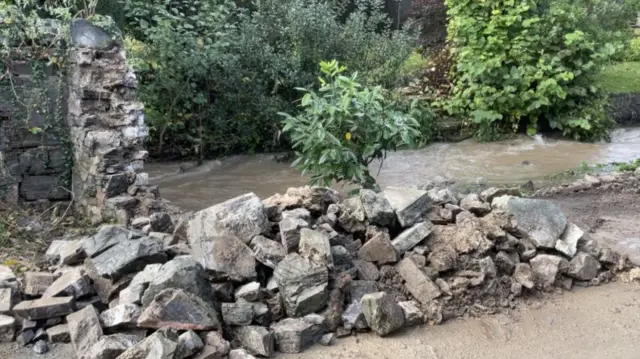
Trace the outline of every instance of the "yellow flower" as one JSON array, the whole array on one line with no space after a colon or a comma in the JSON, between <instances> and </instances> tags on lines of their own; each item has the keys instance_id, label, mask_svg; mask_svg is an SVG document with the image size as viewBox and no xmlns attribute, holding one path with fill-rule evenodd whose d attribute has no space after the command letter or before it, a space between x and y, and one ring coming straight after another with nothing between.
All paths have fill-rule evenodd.
<instances>
[{"instance_id":1,"label":"yellow flower","mask_svg":"<svg viewBox=\"0 0 640 359\"><path fill-rule=\"evenodd\" d=\"M352 136L353 135L349 132L347 132L346 134L345 132L345 137L347 141L350 141Z\"/></svg>"}]
</instances>

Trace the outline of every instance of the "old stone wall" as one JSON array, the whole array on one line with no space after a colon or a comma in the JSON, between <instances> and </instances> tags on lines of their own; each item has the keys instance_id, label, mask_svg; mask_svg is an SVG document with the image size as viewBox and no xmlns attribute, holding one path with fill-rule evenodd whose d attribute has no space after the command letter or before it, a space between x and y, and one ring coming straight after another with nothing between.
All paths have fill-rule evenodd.
<instances>
[{"instance_id":1,"label":"old stone wall","mask_svg":"<svg viewBox=\"0 0 640 359\"><path fill-rule=\"evenodd\" d=\"M121 46L110 41L90 43L85 38L96 39L107 34L85 22L72 26L72 35L76 48L72 51L69 79L69 105L68 123L74 148L73 189L77 207L89 215L94 223L109 219L116 219L126 223L133 212L139 212L139 206L145 199L153 201L158 193L147 187L148 175L142 172L144 161L148 155L143 146L148 130L144 122L144 109L142 104L136 100L136 78L132 69L127 65L124 51Z\"/></svg>"},{"instance_id":2,"label":"old stone wall","mask_svg":"<svg viewBox=\"0 0 640 359\"><path fill-rule=\"evenodd\" d=\"M65 149L55 127L45 117L53 117L55 101L44 101L36 112L27 113L23 105L12 101L11 92L16 92L25 95L34 91L36 86L33 80L33 72L30 67L24 64L18 64L12 69L14 74L12 84L2 88L0 96L0 196L13 203L18 201L57 200L66 200L71 197L67 189L70 170L70 164L65 159ZM64 99L66 90L59 84L57 76L52 70L45 71L47 78L44 82L46 87L46 93L50 99ZM64 113L66 105L59 109ZM30 101L23 98L22 101Z\"/></svg>"}]
</instances>

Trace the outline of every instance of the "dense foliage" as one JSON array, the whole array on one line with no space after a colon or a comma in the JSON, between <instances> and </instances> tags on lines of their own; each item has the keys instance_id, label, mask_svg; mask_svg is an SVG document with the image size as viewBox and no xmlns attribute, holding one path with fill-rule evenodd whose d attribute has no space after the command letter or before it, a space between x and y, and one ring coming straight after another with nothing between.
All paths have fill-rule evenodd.
<instances>
[{"instance_id":1,"label":"dense foliage","mask_svg":"<svg viewBox=\"0 0 640 359\"><path fill-rule=\"evenodd\" d=\"M411 54L415 38L409 30L392 30L382 0L360 0L355 2L356 8L348 13L331 1L313 0L266 0L253 3L251 7L237 7L233 1L203 0L188 2L156 0L129 0L124 3L127 22L129 54L140 75L140 93L148 110L147 116L151 129L151 147L157 155L169 152L183 156L196 154L209 156L228 152L270 150L286 144L280 141L278 111L292 111L299 96L294 88L312 86L317 76L317 65L322 59L335 58L360 73L360 80L367 84L393 85L404 60Z\"/></svg>"},{"instance_id":2,"label":"dense foliage","mask_svg":"<svg viewBox=\"0 0 640 359\"><path fill-rule=\"evenodd\" d=\"M337 61L321 62L321 71L324 76L320 78L320 91L306 90L301 102L302 112L296 115L284 114L284 132L290 135L297 157L294 163L305 173L311 173L311 183L330 186L334 181L338 182L355 183L365 188L377 188L376 182L370 171L370 166L374 160L383 161L386 157L387 151L393 151L403 145L412 145L417 143L421 136L421 125L413 116L396 110L386 98L383 90L380 86L368 87L357 82L358 74L345 75L345 66L340 66Z\"/></svg>"},{"instance_id":3,"label":"dense foliage","mask_svg":"<svg viewBox=\"0 0 640 359\"><path fill-rule=\"evenodd\" d=\"M636 1L588 0L483 0L447 0L449 23L449 38L454 47L455 68L452 96L445 106L451 114L469 119L477 129L477 136L482 139L495 139L502 133L514 131L524 127L532 134L543 128L558 130L567 136L580 140L606 139L613 122L605 116L605 101L593 80L599 69L620 54L630 34L630 24L635 15Z\"/></svg>"}]
</instances>

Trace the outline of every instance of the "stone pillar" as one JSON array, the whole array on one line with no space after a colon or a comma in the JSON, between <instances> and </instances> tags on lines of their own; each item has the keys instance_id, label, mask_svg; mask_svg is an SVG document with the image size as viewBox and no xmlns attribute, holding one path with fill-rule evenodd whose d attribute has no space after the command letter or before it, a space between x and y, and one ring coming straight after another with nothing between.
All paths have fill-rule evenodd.
<instances>
[{"instance_id":1,"label":"stone pillar","mask_svg":"<svg viewBox=\"0 0 640 359\"><path fill-rule=\"evenodd\" d=\"M72 141L74 146L73 191L78 210L86 214L95 224L112 218L124 223L139 209L140 199L137 195L140 188L147 186L148 175L142 172L144 161L149 154L144 149L144 141L148 134L148 129L145 124L143 104L136 100L136 76L127 64L124 50L101 29L81 19L73 24L71 29L73 46L70 56L69 78L68 121Z\"/></svg>"}]
</instances>

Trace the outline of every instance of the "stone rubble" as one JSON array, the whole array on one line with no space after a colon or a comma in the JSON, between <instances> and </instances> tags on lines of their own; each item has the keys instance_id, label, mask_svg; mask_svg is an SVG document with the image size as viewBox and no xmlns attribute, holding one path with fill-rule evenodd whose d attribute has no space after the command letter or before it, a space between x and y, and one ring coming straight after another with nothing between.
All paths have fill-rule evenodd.
<instances>
[{"instance_id":1,"label":"stone rubble","mask_svg":"<svg viewBox=\"0 0 640 359\"><path fill-rule=\"evenodd\" d=\"M298 353L316 343L328 346L332 340L361 331L371 331L385 337L405 327L427 323L438 324L449 318L497 312L518 306L521 298L547 292L605 283L632 268L625 257L607 248L600 249L588 233L568 221L556 206L542 199L521 198L518 189L490 189L461 197L449 189L431 188L427 190L389 188L380 193L364 190L357 196L341 201L337 192L324 188L302 186L261 201L251 193L194 213L181 222L162 212L132 219L134 227L153 229L149 232L117 225L104 225L92 236L54 241L46 254L52 272L26 273L21 281L7 268L0 266L0 342L16 340L22 345L33 344L38 352L56 348L48 344L72 342L79 359L183 359L272 357L275 352Z\"/></svg>"}]
</instances>

